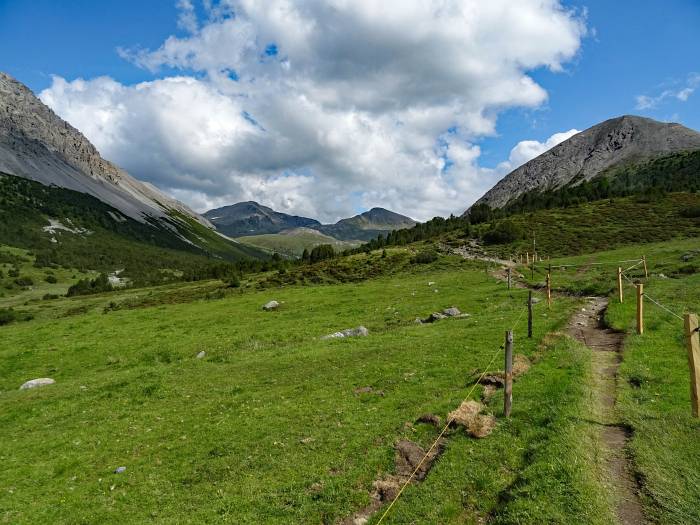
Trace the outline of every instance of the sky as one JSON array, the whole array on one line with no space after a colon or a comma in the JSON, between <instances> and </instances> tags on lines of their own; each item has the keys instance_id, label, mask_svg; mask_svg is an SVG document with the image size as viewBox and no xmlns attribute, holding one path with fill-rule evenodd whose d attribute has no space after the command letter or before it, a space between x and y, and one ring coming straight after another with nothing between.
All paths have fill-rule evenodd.
<instances>
[{"instance_id":1,"label":"sky","mask_svg":"<svg viewBox=\"0 0 700 525\"><path fill-rule=\"evenodd\" d=\"M0 68L31 88L54 111L84 133L104 157L200 211L252 199L278 210L332 222L378 205L423 221L437 215L459 214L510 171L575 133L606 119L625 114L636 114L700 129L700 2L696 0L637 1L571 0L404 0L377 2L373 0L102 0L0 0Z\"/></svg>"}]
</instances>

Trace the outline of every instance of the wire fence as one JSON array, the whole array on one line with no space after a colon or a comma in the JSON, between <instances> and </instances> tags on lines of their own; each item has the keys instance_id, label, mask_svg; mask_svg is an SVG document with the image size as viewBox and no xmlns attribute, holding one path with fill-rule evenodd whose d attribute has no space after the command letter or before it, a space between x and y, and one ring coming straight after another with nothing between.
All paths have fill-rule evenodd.
<instances>
[{"instance_id":1,"label":"wire fence","mask_svg":"<svg viewBox=\"0 0 700 525\"><path fill-rule=\"evenodd\" d=\"M422 466L435 449L455 419L450 417L421 460L384 511L377 523L378 525L382 524L406 488L413 480ZM644 264L645 280L647 273L646 258L606 262L559 265L547 265L548 269L575 268L598 266L619 266L624 263L636 263L620 271L620 275L631 285L635 287L638 285L626 274ZM491 357L488 363L461 402L468 401L497 358L506 347L502 343ZM672 316L683 321L683 317L645 292L641 295ZM529 306L529 300L525 307L520 309L509 325L511 330L515 331ZM547 284L529 288L531 292L539 292L549 285ZM530 263L534 271L536 263Z\"/></svg>"},{"instance_id":2,"label":"wire fence","mask_svg":"<svg viewBox=\"0 0 700 525\"><path fill-rule=\"evenodd\" d=\"M400 489L384 511L376 525L380 525L388 515L406 488L413 480L417 473L443 437L455 419L450 416L438 435L408 478L402 485ZM501 344L491 357L488 363L461 402L469 400L476 388L481 382L497 358L505 348L505 344ZM537 302L530 305L529 300L523 308L520 308L509 324L511 331L515 331L527 310ZM545 286L540 286L535 288L531 288L530 291L537 292L542 290Z\"/></svg>"}]
</instances>

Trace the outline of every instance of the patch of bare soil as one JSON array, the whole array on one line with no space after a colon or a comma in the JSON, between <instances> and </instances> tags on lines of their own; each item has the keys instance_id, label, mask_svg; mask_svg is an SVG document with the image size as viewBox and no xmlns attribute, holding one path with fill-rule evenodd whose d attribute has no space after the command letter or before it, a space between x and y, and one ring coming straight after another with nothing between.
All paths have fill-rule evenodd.
<instances>
[{"instance_id":1,"label":"patch of bare soil","mask_svg":"<svg viewBox=\"0 0 700 525\"><path fill-rule=\"evenodd\" d=\"M603 445L608 479L611 485L610 489L615 492L616 514L619 523L626 525L637 525L646 523L639 498L639 487L635 479L630 461L626 453L629 437L627 429L621 425L615 413L617 374L620 362L624 334L607 328L604 322L604 314L607 307L607 299L600 297L593 297L588 299L586 306L577 312L571 319L568 326L568 333L591 349L594 379L593 389L594 399L598 409L598 417L602 426L601 439Z\"/></svg>"},{"instance_id":2,"label":"patch of bare soil","mask_svg":"<svg viewBox=\"0 0 700 525\"><path fill-rule=\"evenodd\" d=\"M443 453L446 439L439 439L435 447L427 452L417 444L408 440L399 440L395 446L395 474L373 482L373 490L370 504L339 523L343 525L365 525L371 516L386 502L392 501L397 495L404 484L411 479L419 482L424 480L436 459Z\"/></svg>"}]
</instances>

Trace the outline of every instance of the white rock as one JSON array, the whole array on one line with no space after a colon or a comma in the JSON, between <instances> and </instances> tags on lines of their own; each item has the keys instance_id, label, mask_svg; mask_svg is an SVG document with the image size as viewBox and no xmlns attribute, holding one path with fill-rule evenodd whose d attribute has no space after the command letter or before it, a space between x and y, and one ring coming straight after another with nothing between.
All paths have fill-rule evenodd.
<instances>
[{"instance_id":1,"label":"white rock","mask_svg":"<svg viewBox=\"0 0 700 525\"><path fill-rule=\"evenodd\" d=\"M369 335L368 329L363 326L358 327L336 332L322 337L321 339L324 340L336 338L357 337L359 336L364 337Z\"/></svg>"},{"instance_id":2,"label":"white rock","mask_svg":"<svg viewBox=\"0 0 700 525\"><path fill-rule=\"evenodd\" d=\"M269 311L277 309L280 305L280 303L274 300L267 302L263 307L263 310L268 311Z\"/></svg>"},{"instance_id":3,"label":"white rock","mask_svg":"<svg viewBox=\"0 0 700 525\"><path fill-rule=\"evenodd\" d=\"M196 356L197 359L201 359L205 357L206 356L206 352L204 351L200 351Z\"/></svg>"},{"instance_id":4,"label":"white rock","mask_svg":"<svg viewBox=\"0 0 700 525\"><path fill-rule=\"evenodd\" d=\"M124 466L120 466L115 469L114 473L118 474L122 473L126 471L126 467Z\"/></svg>"},{"instance_id":5,"label":"white rock","mask_svg":"<svg viewBox=\"0 0 700 525\"><path fill-rule=\"evenodd\" d=\"M437 283L431 281L429 283L428 281L428 286L432 286Z\"/></svg>"},{"instance_id":6,"label":"white rock","mask_svg":"<svg viewBox=\"0 0 700 525\"><path fill-rule=\"evenodd\" d=\"M442 312L445 316L452 317L456 317L461 315L461 314L460 310L456 307L451 307L443 310Z\"/></svg>"},{"instance_id":7,"label":"white rock","mask_svg":"<svg viewBox=\"0 0 700 525\"><path fill-rule=\"evenodd\" d=\"M20 389L30 389L44 386L54 384L55 380L51 378L39 378L28 381L21 385Z\"/></svg>"}]
</instances>

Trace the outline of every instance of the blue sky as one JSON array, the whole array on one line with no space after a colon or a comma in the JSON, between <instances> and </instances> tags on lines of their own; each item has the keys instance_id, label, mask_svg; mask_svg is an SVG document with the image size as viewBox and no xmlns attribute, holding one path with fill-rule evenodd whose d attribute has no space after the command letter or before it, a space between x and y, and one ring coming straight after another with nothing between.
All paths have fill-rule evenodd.
<instances>
[{"instance_id":1,"label":"blue sky","mask_svg":"<svg viewBox=\"0 0 700 525\"><path fill-rule=\"evenodd\" d=\"M574 128L581 130L605 119L622 114L639 114L662 120L676 121L700 130L700 81L692 80L700 71L700 2L688 0L671 0L660 2L577 0L564 2L564 7L576 9L580 16L584 11L587 30L574 57L563 62L563 71L554 71L541 65L526 72L548 93L547 101L525 109L515 104L506 105L498 115L495 135L480 134L470 136L470 143L480 146L479 167L493 168L506 159L514 146L521 140L546 141L551 135ZM77 78L90 79L106 75L125 86L175 75L206 75L195 68L162 66L151 71L119 55L116 48L156 50L171 35L187 38L189 32L178 23L179 10L174 0L110 1L0 0L0 69L9 73L38 93L52 86L52 75L57 75L69 82ZM150 179L149 168L126 166L138 176ZM699 89L682 99L675 95L691 84ZM153 176L153 181L176 193L177 186ZM203 28L205 14L202 5L193 3ZM290 207L306 211L299 197L295 205L292 197ZM648 96L646 107L640 108L639 96ZM276 42L260 42L264 50ZM258 117L245 111L247 120ZM285 48L280 45L279 54L284 55ZM372 197L364 196L368 207Z\"/></svg>"}]
</instances>

